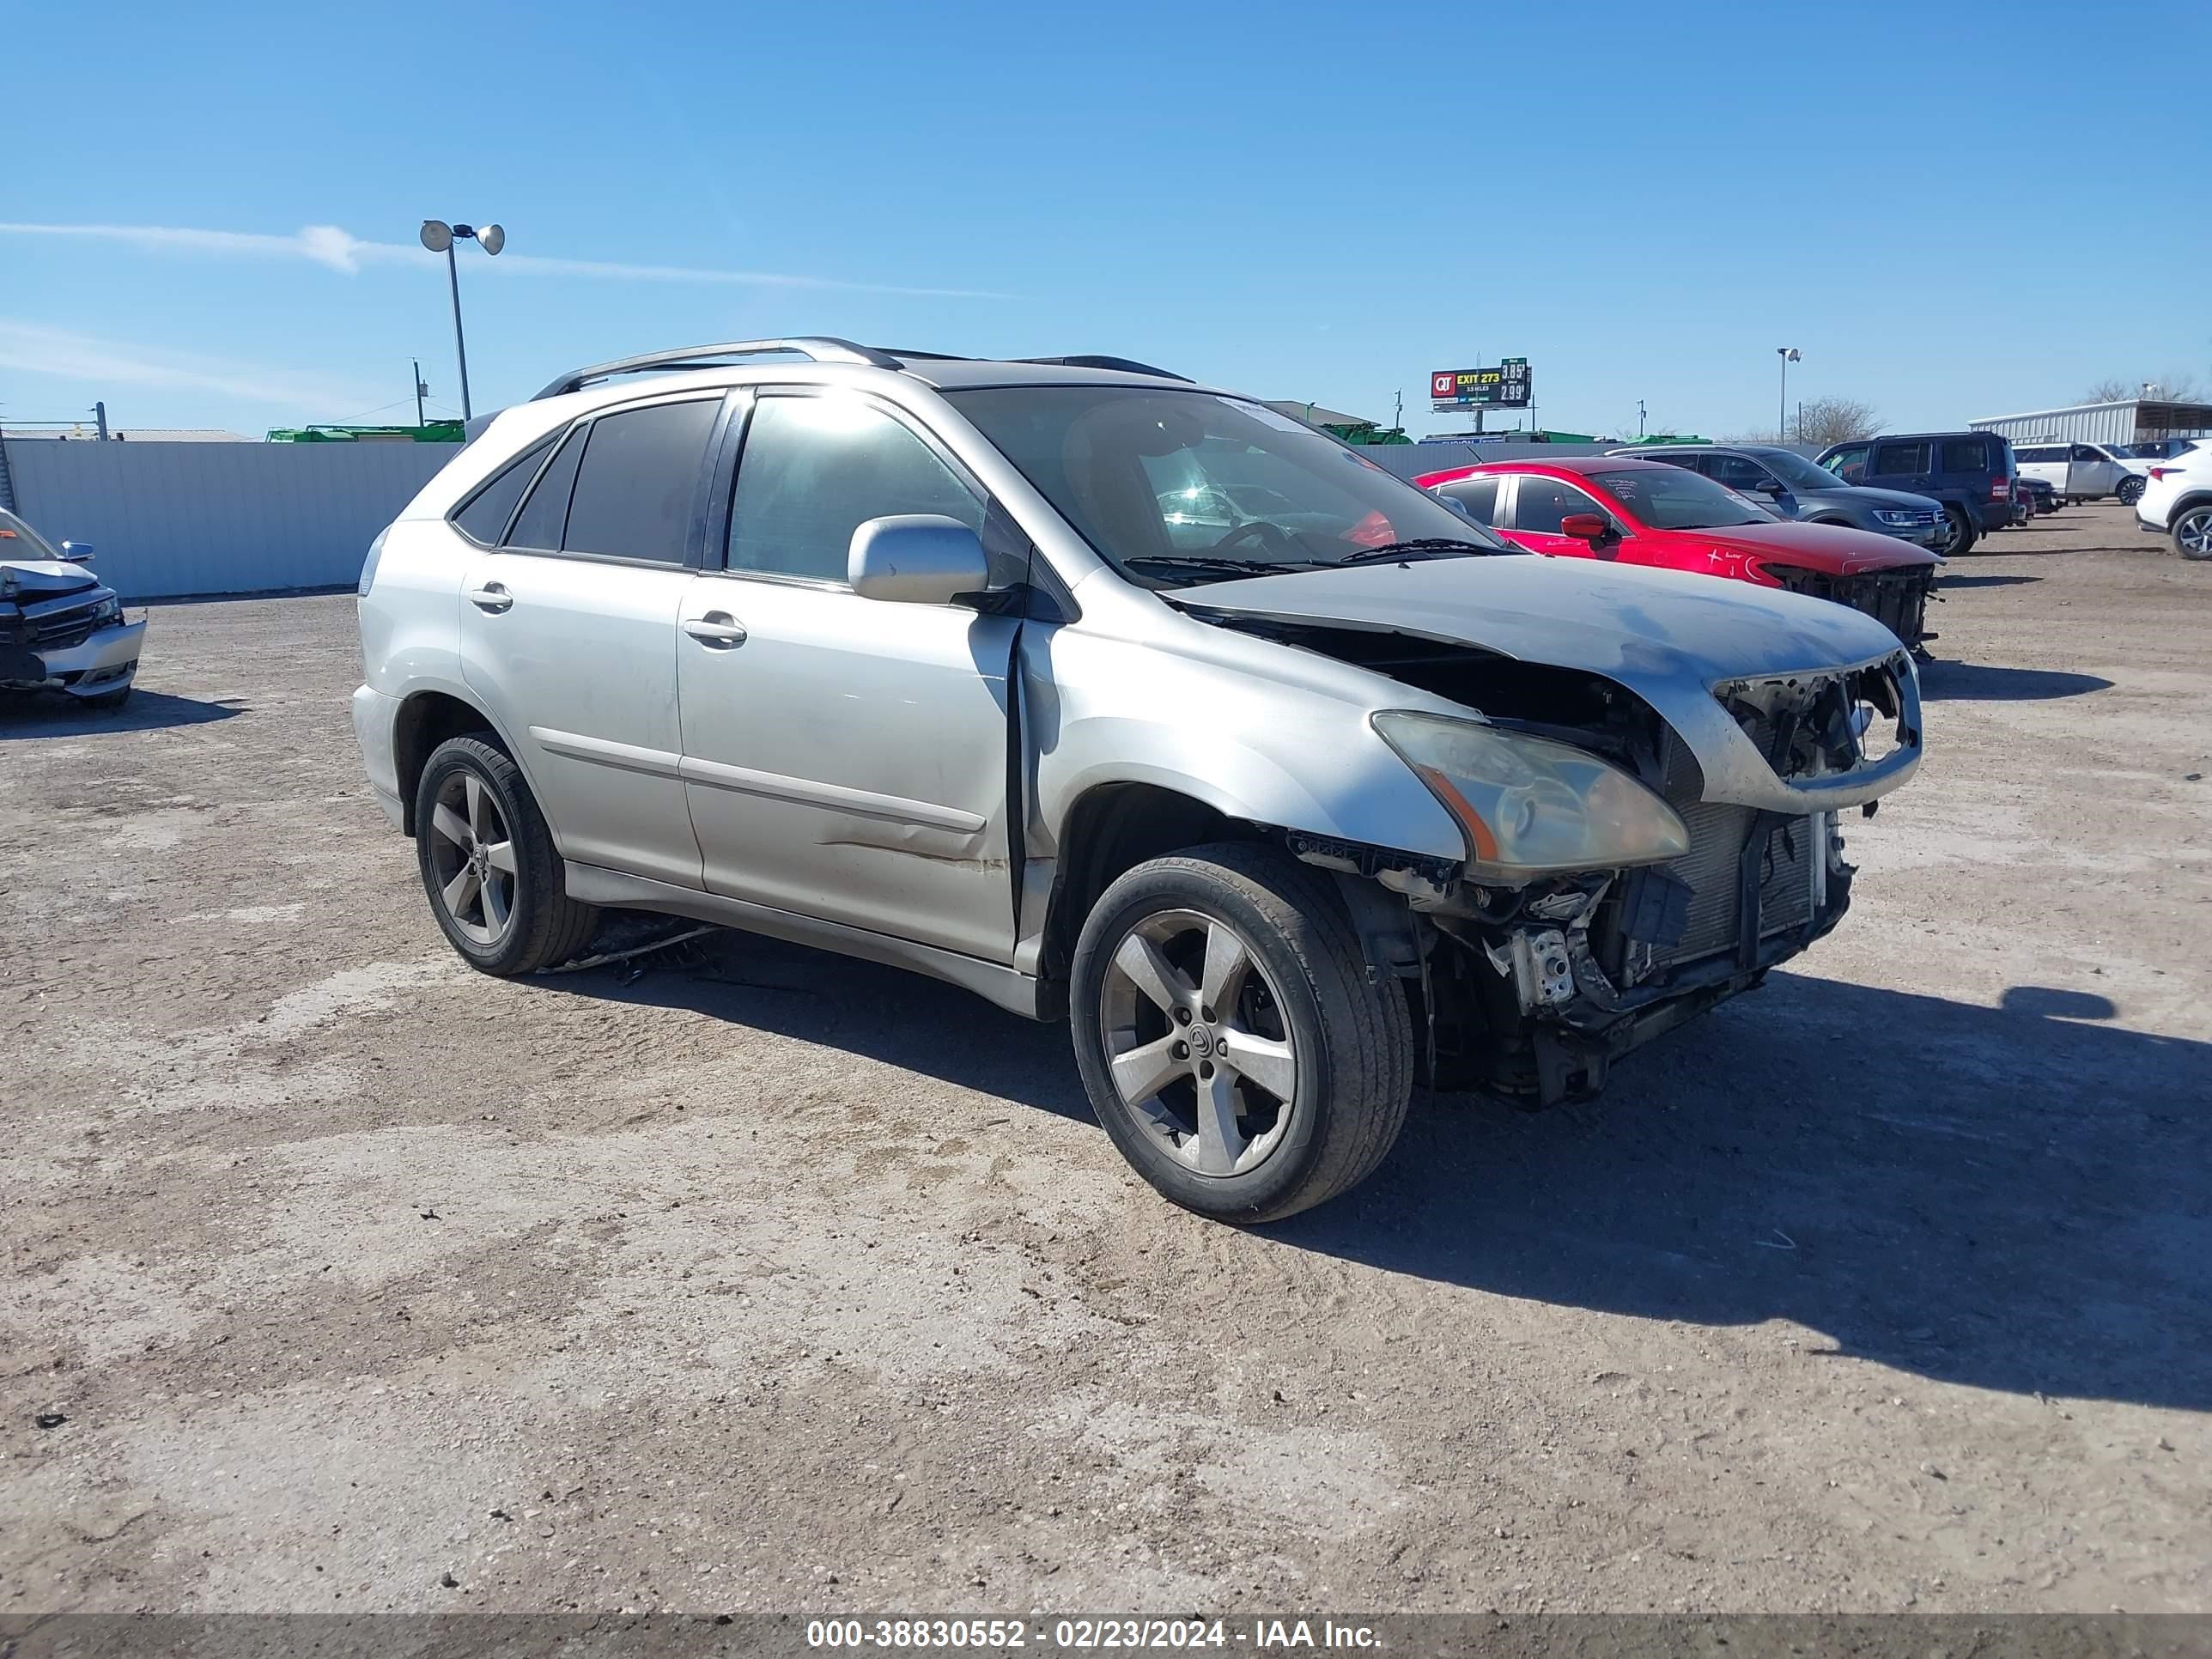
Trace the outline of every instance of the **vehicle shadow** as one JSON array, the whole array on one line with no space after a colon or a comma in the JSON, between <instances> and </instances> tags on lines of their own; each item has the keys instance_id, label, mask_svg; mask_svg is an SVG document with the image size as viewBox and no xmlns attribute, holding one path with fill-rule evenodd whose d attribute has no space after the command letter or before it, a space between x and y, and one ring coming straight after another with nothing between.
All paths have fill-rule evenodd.
<instances>
[{"instance_id":1,"label":"vehicle shadow","mask_svg":"<svg viewBox=\"0 0 2212 1659\"><path fill-rule=\"evenodd\" d=\"M2212 1403L2212 1211L2202 1176L2212 1164L2212 1045L2101 1024L2117 1012L2104 998L2023 985L1994 1008L1778 973L1765 988L1657 1042L1617 1069L1608 1094L1592 1106L1527 1115L1483 1102L1421 1110L1379 1176L1352 1195L1271 1230L1298 1248L1485 1291L1656 1320L1729 1326L1785 1320L1810 1328L1808 1352L1860 1357L1935 1378L2022 1394L2088 1396L2200 1411Z\"/></svg>"},{"instance_id":2,"label":"vehicle shadow","mask_svg":"<svg viewBox=\"0 0 2212 1659\"><path fill-rule=\"evenodd\" d=\"M2066 672L2019 668L1939 659L1921 670L1921 691L1925 700L2004 702L2051 700L2079 696L2109 689L2114 683L2100 677Z\"/></svg>"},{"instance_id":3,"label":"vehicle shadow","mask_svg":"<svg viewBox=\"0 0 2212 1659\"><path fill-rule=\"evenodd\" d=\"M702 941L704 960L673 967L650 967L635 977L630 964L539 975L528 982L550 991L640 1006L692 1010L754 1029L829 1047L1076 1120L1096 1121L1074 1065L1065 1024L1042 1024L1004 1012L969 992L911 972L751 934L720 929Z\"/></svg>"},{"instance_id":4,"label":"vehicle shadow","mask_svg":"<svg viewBox=\"0 0 2212 1659\"><path fill-rule=\"evenodd\" d=\"M1936 586L1940 591L1962 589L1996 587L2017 585L2029 585L2046 580L2041 576L1992 574L1985 575L1947 575L1937 578Z\"/></svg>"},{"instance_id":5,"label":"vehicle shadow","mask_svg":"<svg viewBox=\"0 0 2212 1659\"><path fill-rule=\"evenodd\" d=\"M2212 1409L2212 1208L2202 1177L2212 1163L2212 1045L2118 1028L2112 1003L2090 994L2022 985L1990 1007L1778 973L1760 992L1735 1000L1623 1062L1600 1102L1529 1114L1486 1096L1419 1096L1403 1140L1376 1177L1346 1197L1267 1231L1282 1243L1425 1279L1643 1318L1746 1325L1784 1319L1810 1328L1808 1347L1986 1388ZM1021 1021L962 991L901 971L739 933L711 935L704 963L625 978L623 965L532 981L554 993L697 1012L874 1060L1077 1121L1093 1121L1061 1027Z\"/></svg>"},{"instance_id":6,"label":"vehicle shadow","mask_svg":"<svg viewBox=\"0 0 2212 1659\"><path fill-rule=\"evenodd\" d=\"M247 711L233 700L206 701L135 689L122 709L102 713L56 693L36 693L19 697L0 697L0 740L74 735L91 735L187 726L223 720Z\"/></svg>"}]
</instances>

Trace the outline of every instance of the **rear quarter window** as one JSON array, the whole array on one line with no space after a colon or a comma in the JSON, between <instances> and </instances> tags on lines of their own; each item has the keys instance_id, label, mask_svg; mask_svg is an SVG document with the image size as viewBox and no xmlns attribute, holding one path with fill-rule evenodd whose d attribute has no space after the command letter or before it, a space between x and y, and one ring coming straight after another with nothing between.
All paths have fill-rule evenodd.
<instances>
[{"instance_id":1,"label":"rear quarter window","mask_svg":"<svg viewBox=\"0 0 2212 1659\"><path fill-rule=\"evenodd\" d=\"M1989 471L2004 470L1985 441L1976 439L1954 439L1942 442L1940 471L1946 472Z\"/></svg>"},{"instance_id":2,"label":"rear quarter window","mask_svg":"<svg viewBox=\"0 0 2212 1659\"><path fill-rule=\"evenodd\" d=\"M550 437L531 447L485 483L450 519L470 538L487 547L496 546L518 503L551 444Z\"/></svg>"}]
</instances>

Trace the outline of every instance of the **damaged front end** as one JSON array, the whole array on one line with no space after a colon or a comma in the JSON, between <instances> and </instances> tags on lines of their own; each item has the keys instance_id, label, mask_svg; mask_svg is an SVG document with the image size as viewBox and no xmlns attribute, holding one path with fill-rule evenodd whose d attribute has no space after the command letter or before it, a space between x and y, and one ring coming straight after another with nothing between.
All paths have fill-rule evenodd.
<instances>
[{"instance_id":1,"label":"damaged front end","mask_svg":"<svg viewBox=\"0 0 2212 1659\"><path fill-rule=\"evenodd\" d=\"M1844 669L1724 679L1697 688L1700 707L1662 719L1654 699L1604 676L1364 630L1271 625L1273 636L1346 659L1481 712L1474 722L1378 714L1376 729L1392 738L1391 720L1414 718L1583 755L1593 763L1572 803L1540 766L1515 775L1508 786L1437 773L1399 739L1393 742L1468 833L1468 860L1450 867L1294 835L1287 841L1298 857L1397 894L1404 922L1394 940L1373 900L1352 900L1371 961L1415 982L1431 1076L1447 1085L1483 1085L1535 1104L1584 1097L1602 1088L1611 1060L1740 992L1834 928L1849 906L1852 880L1838 819L1908 776L1919 751L1917 689L1904 651ZM1500 814L1537 821L1565 811L1583 845L1602 850L1583 869L1503 859Z\"/></svg>"}]
</instances>

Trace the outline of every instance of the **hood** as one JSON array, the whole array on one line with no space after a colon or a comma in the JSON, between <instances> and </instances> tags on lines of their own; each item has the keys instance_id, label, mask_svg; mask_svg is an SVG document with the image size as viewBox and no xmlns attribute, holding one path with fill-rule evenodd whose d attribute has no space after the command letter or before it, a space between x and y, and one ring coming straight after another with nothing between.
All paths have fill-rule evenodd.
<instances>
[{"instance_id":1,"label":"hood","mask_svg":"<svg viewBox=\"0 0 2212 1659\"><path fill-rule=\"evenodd\" d=\"M1536 556L1494 556L1430 560L1254 578L1177 591L1168 598L1195 612L1364 628L1480 647L1501 655L1599 673L1636 688L1652 679L1699 684L1862 664L1899 650L1899 640L1876 621L1847 607L1780 590L1688 573Z\"/></svg>"},{"instance_id":2,"label":"hood","mask_svg":"<svg viewBox=\"0 0 2212 1659\"><path fill-rule=\"evenodd\" d=\"M1931 512L1941 514L1942 504L1932 498L1908 492L1868 486L1847 485L1839 482L1834 486L1795 492L1802 498L1812 496L1858 503L1870 508L1883 507Z\"/></svg>"},{"instance_id":3,"label":"hood","mask_svg":"<svg viewBox=\"0 0 2212 1659\"><path fill-rule=\"evenodd\" d=\"M0 560L0 592L31 603L99 587L100 580L81 564L60 560Z\"/></svg>"},{"instance_id":4,"label":"hood","mask_svg":"<svg viewBox=\"0 0 2212 1659\"><path fill-rule=\"evenodd\" d=\"M1182 589L1162 597L1203 618L1262 620L1396 633L1600 675L1639 696L1689 744L1706 777L1705 798L1796 814L1861 804L1905 781L1919 761L1917 678L1899 639L1875 619L1844 606L1776 589L1689 573L1604 564L1573 558L1486 556L1293 573ZM1724 682L1771 680L1885 663L1896 678L1911 740L1886 759L1809 782L1780 780L1714 693Z\"/></svg>"},{"instance_id":5,"label":"hood","mask_svg":"<svg viewBox=\"0 0 2212 1659\"><path fill-rule=\"evenodd\" d=\"M1670 531L1664 533L1678 541L1686 538L1756 557L1769 558L1830 574L1845 575L1907 567L1931 566L1938 562L1933 555L1892 536L1845 526L1789 521L1719 526L1712 529Z\"/></svg>"}]
</instances>

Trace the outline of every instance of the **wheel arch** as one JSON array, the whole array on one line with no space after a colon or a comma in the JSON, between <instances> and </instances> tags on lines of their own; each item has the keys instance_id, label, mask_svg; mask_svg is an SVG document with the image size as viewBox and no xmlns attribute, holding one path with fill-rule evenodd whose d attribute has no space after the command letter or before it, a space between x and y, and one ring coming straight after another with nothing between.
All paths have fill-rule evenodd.
<instances>
[{"instance_id":1,"label":"wheel arch","mask_svg":"<svg viewBox=\"0 0 2212 1659\"><path fill-rule=\"evenodd\" d=\"M443 688L422 688L404 696L393 721L393 757L402 811L404 832L411 836L416 833L415 796L430 757L441 744L454 737L477 735L490 742L529 776L515 748L491 716L472 701Z\"/></svg>"},{"instance_id":2,"label":"wheel arch","mask_svg":"<svg viewBox=\"0 0 2212 1659\"><path fill-rule=\"evenodd\" d=\"M1268 839L1266 829L1188 791L1148 781L1123 779L1093 783L1075 798L1061 819L1053 881L1045 918L1042 965L1045 980L1064 986L1081 926L1106 888L1133 866L1189 847L1233 841L1263 842Z\"/></svg>"}]
</instances>

